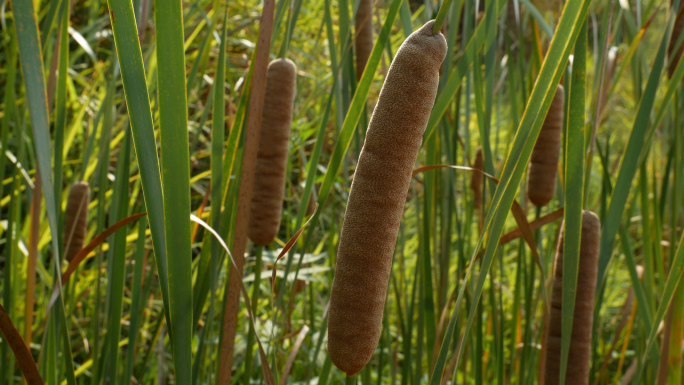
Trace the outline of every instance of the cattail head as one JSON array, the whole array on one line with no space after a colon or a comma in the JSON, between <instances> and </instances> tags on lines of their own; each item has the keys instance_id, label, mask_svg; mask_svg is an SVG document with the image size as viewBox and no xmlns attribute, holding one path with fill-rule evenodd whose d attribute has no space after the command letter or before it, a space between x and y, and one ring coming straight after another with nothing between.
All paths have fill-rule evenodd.
<instances>
[{"instance_id":1,"label":"cattail head","mask_svg":"<svg viewBox=\"0 0 684 385\"><path fill-rule=\"evenodd\" d=\"M565 383L575 385L588 385L589 379L594 303L594 298L597 282L599 248L600 236L600 222L598 217L590 211L583 211L582 218L579 265L571 341ZM562 304L564 225L559 239L554 268L554 277L549 324L549 329L546 342L547 348L545 367L545 385L555 385L560 383L560 368Z\"/></svg>"},{"instance_id":2,"label":"cattail head","mask_svg":"<svg viewBox=\"0 0 684 385\"><path fill-rule=\"evenodd\" d=\"M311 195L308 202L305 215L308 217L314 213L316 201L313 195Z\"/></svg>"},{"instance_id":3,"label":"cattail head","mask_svg":"<svg viewBox=\"0 0 684 385\"><path fill-rule=\"evenodd\" d=\"M90 200L90 189L88 183L83 181L73 184L69 193L65 215L64 240L65 258L70 263L76 255L83 247L87 231L87 222L88 208Z\"/></svg>"},{"instance_id":4,"label":"cattail head","mask_svg":"<svg viewBox=\"0 0 684 385\"><path fill-rule=\"evenodd\" d=\"M356 59L356 72L357 80L360 80L368 60L371 54L374 44L373 35L372 0L360 0L355 19L355 37Z\"/></svg>"},{"instance_id":5,"label":"cattail head","mask_svg":"<svg viewBox=\"0 0 684 385\"><path fill-rule=\"evenodd\" d=\"M278 59L271 62L268 67L266 89L262 117L259 145L254 179L248 236L257 245L268 245L276 238L280 224L285 184L289 138L294 100L296 89L296 66L290 59Z\"/></svg>"},{"instance_id":6,"label":"cattail head","mask_svg":"<svg viewBox=\"0 0 684 385\"><path fill-rule=\"evenodd\" d=\"M442 33L432 34L434 21L430 21L404 41L391 64L368 128L365 142L358 161L350 192L341 234L330 301L328 328L328 351L333 364L349 375L357 374L370 360L379 340L388 281L392 264L392 258L413 169L436 94L439 80L438 71L446 55L447 45Z\"/></svg>"},{"instance_id":7,"label":"cattail head","mask_svg":"<svg viewBox=\"0 0 684 385\"><path fill-rule=\"evenodd\" d=\"M474 198L474 208L478 209L482 207L482 195L483 175L479 172L473 171L471 177L471 181L470 186L473 192ZM482 148L478 147L472 166L473 169L482 171L484 168L484 164Z\"/></svg>"},{"instance_id":8,"label":"cattail head","mask_svg":"<svg viewBox=\"0 0 684 385\"><path fill-rule=\"evenodd\" d=\"M543 206L550 202L554 195L556 190L556 185L557 171L560 152L562 131L564 115L564 88L559 84L539 134L532 153L528 171L527 188L527 194L530 201L537 206Z\"/></svg>"}]
</instances>

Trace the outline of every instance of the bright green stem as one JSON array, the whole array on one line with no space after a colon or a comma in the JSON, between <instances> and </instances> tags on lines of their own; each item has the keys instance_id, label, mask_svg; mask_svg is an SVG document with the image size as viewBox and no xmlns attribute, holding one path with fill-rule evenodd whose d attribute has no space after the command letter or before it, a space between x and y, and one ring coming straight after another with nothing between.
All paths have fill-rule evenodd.
<instances>
[{"instance_id":1,"label":"bright green stem","mask_svg":"<svg viewBox=\"0 0 684 385\"><path fill-rule=\"evenodd\" d=\"M355 385L356 383L356 376L351 376L347 375L345 381L345 385Z\"/></svg>"},{"instance_id":2,"label":"bright green stem","mask_svg":"<svg viewBox=\"0 0 684 385\"><path fill-rule=\"evenodd\" d=\"M254 272L255 276L253 284L253 288L251 302L252 310L255 317L258 313L257 308L259 297L260 278L262 269L262 261L263 245L257 245L256 250L256 262ZM255 340L255 335L254 324L250 322L249 327L245 362L244 383L248 385L251 378L253 355L253 347Z\"/></svg>"},{"instance_id":3,"label":"bright green stem","mask_svg":"<svg viewBox=\"0 0 684 385\"><path fill-rule=\"evenodd\" d=\"M447 14L449 11L451 4L453 0L445 0L440 7L432 31L433 35L437 34L441 29L445 21Z\"/></svg>"}]
</instances>

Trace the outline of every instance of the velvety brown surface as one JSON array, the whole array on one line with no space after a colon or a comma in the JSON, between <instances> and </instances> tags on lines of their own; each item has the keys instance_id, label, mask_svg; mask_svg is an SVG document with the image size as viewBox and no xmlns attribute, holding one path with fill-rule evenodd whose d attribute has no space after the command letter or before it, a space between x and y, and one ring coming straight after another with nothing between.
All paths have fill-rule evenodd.
<instances>
[{"instance_id":1,"label":"velvety brown surface","mask_svg":"<svg viewBox=\"0 0 684 385\"><path fill-rule=\"evenodd\" d=\"M527 194L530 201L537 206L543 206L550 202L554 195L556 190L556 186L557 170L560 152L562 131L564 114L564 88L559 84L539 134L532 153L528 171L527 188Z\"/></svg>"},{"instance_id":2,"label":"velvety brown surface","mask_svg":"<svg viewBox=\"0 0 684 385\"><path fill-rule=\"evenodd\" d=\"M64 241L65 255L66 260L70 262L82 248L87 234L87 220L90 190L88 182L79 182L71 186L70 190L65 213Z\"/></svg>"},{"instance_id":3,"label":"velvety brown surface","mask_svg":"<svg viewBox=\"0 0 684 385\"><path fill-rule=\"evenodd\" d=\"M572 334L565 383L575 385L587 385L589 381L593 314L598 265L600 233L600 222L598 217L590 211L582 211L582 224L579 267ZM563 258L563 229L561 233L556 253L549 325L549 331L547 339L547 354L545 370L545 385L555 385L560 383L560 357L561 343Z\"/></svg>"},{"instance_id":4,"label":"velvety brown surface","mask_svg":"<svg viewBox=\"0 0 684 385\"><path fill-rule=\"evenodd\" d=\"M356 59L356 74L358 81L361 77L372 51L374 43L373 34L373 19L372 10L373 0L360 0L355 20L355 37Z\"/></svg>"},{"instance_id":5,"label":"velvety brown surface","mask_svg":"<svg viewBox=\"0 0 684 385\"><path fill-rule=\"evenodd\" d=\"M307 205L306 212L305 214L307 217L312 215L314 213L316 201L314 196L312 194L309 199L309 201Z\"/></svg>"},{"instance_id":6,"label":"velvety brown surface","mask_svg":"<svg viewBox=\"0 0 684 385\"><path fill-rule=\"evenodd\" d=\"M398 51L391 65L370 122L365 142L359 158L350 192L341 235L330 302L328 348L331 359L338 368L350 375L356 374L367 364L376 348L380 336L384 304L395 245L414 166L438 87L438 70L446 54L446 41L442 34L432 35L432 20L407 38Z\"/></svg>"},{"instance_id":7,"label":"velvety brown surface","mask_svg":"<svg viewBox=\"0 0 684 385\"><path fill-rule=\"evenodd\" d=\"M668 76L672 77L684 50L684 41L678 45L678 41L684 31L684 2L680 2L679 10L676 17L668 47L668 59L669 63L668 72Z\"/></svg>"},{"instance_id":8,"label":"velvety brown surface","mask_svg":"<svg viewBox=\"0 0 684 385\"><path fill-rule=\"evenodd\" d=\"M289 138L291 126L294 99L296 91L296 66L290 59L277 59L270 63L268 69L265 98L264 102L259 143L253 188L248 236L257 245L267 245L273 242L279 230L285 185Z\"/></svg>"},{"instance_id":9,"label":"velvety brown surface","mask_svg":"<svg viewBox=\"0 0 684 385\"><path fill-rule=\"evenodd\" d=\"M481 173L477 172L472 172L471 177L471 181L470 186L473 192L474 198L474 208L478 209L482 207L482 186L484 177ZM472 168L479 170L484 170L482 147L478 147L472 166Z\"/></svg>"}]
</instances>

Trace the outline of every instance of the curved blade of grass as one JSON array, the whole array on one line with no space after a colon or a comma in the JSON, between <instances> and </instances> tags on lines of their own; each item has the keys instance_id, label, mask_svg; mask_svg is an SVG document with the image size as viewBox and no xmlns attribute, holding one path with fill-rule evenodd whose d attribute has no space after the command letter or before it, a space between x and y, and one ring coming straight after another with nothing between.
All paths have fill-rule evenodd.
<instances>
[{"instance_id":1,"label":"curved blade of grass","mask_svg":"<svg viewBox=\"0 0 684 385\"><path fill-rule=\"evenodd\" d=\"M119 342L121 331L121 322L123 310L123 303L126 269L126 231L120 231L114 234L109 252L110 274L107 287L107 316L105 344L100 359L103 366L103 383L116 383L119 366ZM130 164L130 130L126 127L124 140L118 157L115 184L113 191L112 204L110 215L115 219L121 220L125 218L128 210L128 187Z\"/></svg>"},{"instance_id":2,"label":"curved blade of grass","mask_svg":"<svg viewBox=\"0 0 684 385\"><path fill-rule=\"evenodd\" d=\"M535 240L530 224L527 219L524 211L517 201L514 200L511 207L511 211L517 224L519 226L517 230L527 243L535 260L540 268L542 267ZM413 170L412 176L418 175L418 173L430 171L437 169L448 168L476 172L483 175L493 182L498 184L499 180L492 176L481 170L465 166L443 165L426 165Z\"/></svg>"},{"instance_id":3,"label":"curved blade of grass","mask_svg":"<svg viewBox=\"0 0 684 385\"><path fill-rule=\"evenodd\" d=\"M128 383L132 377L139 331L139 322L142 314L145 297L142 292L143 271L146 263L145 252L145 232L147 228L147 219L143 216L138 223L138 238L136 244L134 271L134 276L131 288L132 296L130 315L129 331L128 335L129 341L127 352L126 363L123 378L125 383Z\"/></svg>"},{"instance_id":4,"label":"curved blade of grass","mask_svg":"<svg viewBox=\"0 0 684 385\"><path fill-rule=\"evenodd\" d=\"M68 75L67 71L69 54L68 45L68 29L70 9L68 2L63 6L59 48L59 57L57 87L55 107L55 115L54 164L55 170L62 170L63 164L64 132L66 128L66 115L67 111L66 98L66 88ZM54 172L54 194L58 218L62 217L61 203L62 183L62 171ZM62 223L57 223L60 227L58 230L58 242L63 243L63 234ZM63 250L64 245L60 244L60 250Z\"/></svg>"},{"instance_id":5,"label":"curved blade of grass","mask_svg":"<svg viewBox=\"0 0 684 385\"><path fill-rule=\"evenodd\" d=\"M474 261L484 241L484 234L488 234L487 245L484 252L480 273L471 297L475 302L479 301L488 272L493 260L509 209L512 204L524 171L530 158L533 147L554 93L562 75L569 56L585 19L590 4L589 0L567 2L555 34L543 63L537 80L530 96L528 104L517 131L502 173L501 181L497 187L486 219L484 229L473 252L470 265L466 273L466 282L473 271ZM430 380L431 385L439 384L463 299L467 285L463 285L461 289ZM470 309L466 326L463 335L468 336L473 322L477 306ZM456 352L459 362L464 344L460 344Z\"/></svg>"},{"instance_id":6,"label":"curved blade of grass","mask_svg":"<svg viewBox=\"0 0 684 385\"><path fill-rule=\"evenodd\" d=\"M551 223L564 216L564 209L562 208L539 218L529 223L530 228L533 232L545 225ZM502 245L506 244L523 236L522 231L519 227L503 235L500 239L499 244Z\"/></svg>"},{"instance_id":7,"label":"curved blade of grass","mask_svg":"<svg viewBox=\"0 0 684 385\"><path fill-rule=\"evenodd\" d=\"M454 69L451 73L441 93L438 95L432 110L424 136L424 142L432 135L440 120L446 111L461 85L463 79L474 62L475 57L486 42L485 36L488 27L485 22L481 22L477 27L467 44L464 50L464 54L459 60ZM506 3L505 1L498 1L497 5L495 8L498 18ZM490 39L489 43L493 45L494 41ZM487 19L485 14L483 20ZM488 46L486 50L492 48Z\"/></svg>"},{"instance_id":8,"label":"curved blade of grass","mask_svg":"<svg viewBox=\"0 0 684 385\"><path fill-rule=\"evenodd\" d=\"M671 17L665 30L646 85L642 95L627 146L624 151L617 180L614 186L612 195L604 222L601 236L597 286L598 291L602 285L608 265L611 259L615 239L622 217L639 161L639 156L646 143L645 137L658 89L672 26L673 18Z\"/></svg>"},{"instance_id":9,"label":"curved blade of grass","mask_svg":"<svg viewBox=\"0 0 684 385\"><path fill-rule=\"evenodd\" d=\"M164 63L158 67L157 81L159 104L164 222L167 258L167 271L169 284L168 289L172 335L173 355L176 383L189 385L192 381L192 310L192 282L191 225L188 219L190 212L190 171L184 47L183 4L179 1L164 1L156 0L155 5L155 21L157 52L163 53ZM214 89L222 91L221 83Z\"/></svg>"},{"instance_id":10,"label":"curved blade of grass","mask_svg":"<svg viewBox=\"0 0 684 385\"><path fill-rule=\"evenodd\" d=\"M78 266L88 255L88 254L94 250L112 234L122 227L148 214L146 213L138 213L125 218L117 222L92 239L72 260L66 270L62 275L62 284L66 283Z\"/></svg>"},{"instance_id":11,"label":"curved blade of grass","mask_svg":"<svg viewBox=\"0 0 684 385\"><path fill-rule=\"evenodd\" d=\"M649 336L647 342L646 347L641 358L638 372L635 379L635 383L639 383L644 371L646 359L656 345L656 339L658 332L658 327L663 319L673 300L678 285L684 276L684 234L680 239L678 248L665 284L659 307L649 332Z\"/></svg>"},{"instance_id":12,"label":"curved blade of grass","mask_svg":"<svg viewBox=\"0 0 684 385\"><path fill-rule=\"evenodd\" d=\"M0 330L4 336L14 353L20 368L25 377L26 381L29 385L42 385L43 381L31 353L3 306L0 303Z\"/></svg>"},{"instance_id":13,"label":"curved blade of grass","mask_svg":"<svg viewBox=\"0 0 684 385\"><path fill-rule=\"evenodd\" d=\"M646 135L646 140L642 149L640 156L639 164L643 164L647 158L648 151L645 150L649 148L656 130L659 127L667 113L670 101L672 101L675 93L679 87L681 81L684 76L684 61L680 60L671 78L665 95L660 103L658 111L655 115L656 117L650 126Z\"/></svg>"},{"instance_id":14,"label":"curved blade of grass","mask_svg":"<svg viewBox=\"0 0 684 385\"><path fill-rule=\"evenodd\" d=\"M269 366L265 351L259 337L259 333L256 332L257 329L255 321L255 317L250 302L246 287L243 281L239 280L238 284L241 291L242 292L250 322L255 331L256 340L258 344L261 361L262 372L264 376L264 382L268 385L275 385L273 374ZM226 252L231 262L232 269L237 269L236 261L235 260L227 245L215 230L199 218L191 214L190 217L191 221L198 223L213 235L215 239L214 240L219 242Z\"/></svg>"},{"instance_id":15,"label":"curved blade of grass","mask_svg":"<svg viewBox=\"0 0 684 385\"><path fill-rule=\"evenodd\" d=\"M163 196L155 136L144 68L132 3L126 0L109 0L108 3L116 50L119 59L124 91L136 155L140 171L144 199L146 206L153 245L164 305L167 324L171 337L173 330L169 314L169 290L167 270L167 258L164 225L164 217Z\"/></svg>"},{"instance_id":16,"label":"curved blade of grass","mask_svg":"<svg viewBox=\"0 0 684 385\"><path fill-rule=\"evenodd\" d=\"M304 325L301 329L296 339L293 347L287 360L286 365L281 378L279 385L285 385L288 377L293 367L296 356L300 349L309 330L309 326Z\"/></svg>"},{"instance_id":17,"label":"curved blade of grass","mask_svg":"<svg viewBox=\"0 0 684 385\"><path fill-rule=\"evenodd\" d=\"M587 23L584 22L575 47L572 71L572 80L569 89L569 104L567 116L565 155L565 188L564 193L565 201L564 222L563 267L561 341L560 384L565 384L568 359L572 332L579 266L583 200L583 187L585 167L585 139L586 135L585 114L587 30Z\"/></svg>"},{"instance_id":18,"label":"curved blade of grass","mask_svg":"<svg viewBox=\"0 0 684 385\"><path fill-rule=\"evenodd\" d=\"M38 168L43 186L52 244L53 260L57 284L59 306L56 323L64 330L64 348L62 353L65 361L66 373L69 385L75 385L75 381L69 337L66 331L67 327L59 273L60 265L58 211L57 204L55 200L52 173L47 98L43 75L43 63L35 10L33 2L29 0L16 0L12 2L19 53L25 84L25 89L32 129Z\"/></svg>"}]
</instances>

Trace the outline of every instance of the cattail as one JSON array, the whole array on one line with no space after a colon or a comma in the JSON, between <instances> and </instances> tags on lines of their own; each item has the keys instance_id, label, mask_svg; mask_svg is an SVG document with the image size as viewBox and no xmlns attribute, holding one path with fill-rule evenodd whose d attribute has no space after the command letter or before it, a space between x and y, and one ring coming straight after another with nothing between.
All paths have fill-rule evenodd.
<instances>
[{"instance_id":1,"label":"cattail","mask_svg":"<svg viewBox=\"0 0 684 385\"><path fill-rule=\"evenodd\" d=\"M356 59L356 72L357 80L360 80L372 51L374 43L373 38L372 0L360 0L355 19L355 29L356 33L355 37Z\"/></svg>"},{"instance_id":2,"label":"cattail","mask_svg":"<svg viewBox=\"0 0 684 385\"><path fill-rule=\"evenodd\" d=\"M678 42L684 33L684 2L680 1L680 3L674 23L670 40L668 47L668 55L669 61L668 74L670 78L672 77L684 50L684 42Z\"/></svg>"},{"instance_id":3,"label":"cattail","mask_svg":"<svg viewBox=\"0 0 684 385\"><path fill-rule=\"evenodd\" d=\"M511 34L515 36L517 31L515 1L513 0L507 2L507 26ZM520 3L519 6L520 8Z\"/></svg>"},{"instance_id":4,"label":"cattail","mask_svg":"<svg viewBox=\"0 0 684 385\"><path fill-rule=\"evenodd\" d=\"M72 185L69 193L65 215L64 240L64 254L67 261L71 262L73 259L83 247L87 231L87 222L88 208L90 200L90 188L87 182L82 181Z\"/></svg>"},{"instance_id":5,"label":"cattail","mask_svg":"<svg viewBox=\"0 0 684 385\"><path fill-rule=\"evenodd\" d=\"M248 236L257 245L268 245L275 239L280 225L282 205L284 195L288 149L294 99L296 90L296 66L290 59L278 59L271 62L268 67L265 97L263 108L260 136L253 188Z\"/></svg>"},{"instance_id":6,"label":"cattail","mask_svg":"<svg viewBox=\"0 0 684 385\"><path fill-rule=\"evenodd\" d=\"M393 254L413 169L436 94L439 80L438 71L446 55L446 41L442 33L432 34L434 21L430 21L407 38L399 49L390 67L367 131L366 139L359 158L350 192L340 240L330 301L328 347L330 358L335 365L350 376L359 372L369 361L378 343L381 331L383 311Z\"/></svg>"},{"instance_id":7,"label":"cattail","mask_svg":"<svg viewBox=\"0 0 684 385\"><path fill-rule=\"evenodd\" d=\"M590 211L583 211L582 220L579 265L573 323L565 383L575 385L586 385L589 381L594 301L597 277L600 234L600 222L598 217ZM545 365L545 385L557 385L560 381L561 335L562 312L563 266L563 246L564 228L562 228L556 254L554 270L554 278L549 323L549 330L546 342L547 346L547 353Z\"/></svg>"},{"instance_id":8,"label":"cattail","mask_svg":"<svg viewBox=\"0 0 684 385\"><path fill-rule=\"evenodd\" d=\"M312 193L309 199L309 200L305 214L307 217L313 214L315 209L316 200Z\"/></svg>"},{"instance_id":9,"label":"cattail","mask_svg":"<svg viewBox=\"0 0 684 385\"><path fill-rule=\"evenodd\" d=\"M543 206L550 202L555 193L556 187L557 169L560 151L564 112L564 88L559 84L539 134L532 153L528 171L527 188L527 194L530 201L537 206Z\"/></svg>"},{"instance_id":10,"label":"cattail","mask_svg":"<svg viewBox=\"0 0 684 385\"><path fill-rule=\"evenodd\" d=\"M483 175L479 172L473 170L471 177L471 181L470 186L473 192L474 198L474 208L478 209L482 207L482 195ZM483 157L482 148L478 147L474 161L472 165L473 169L482 171L484 169L483 164Z\"/></svg>"}]
</instances>

